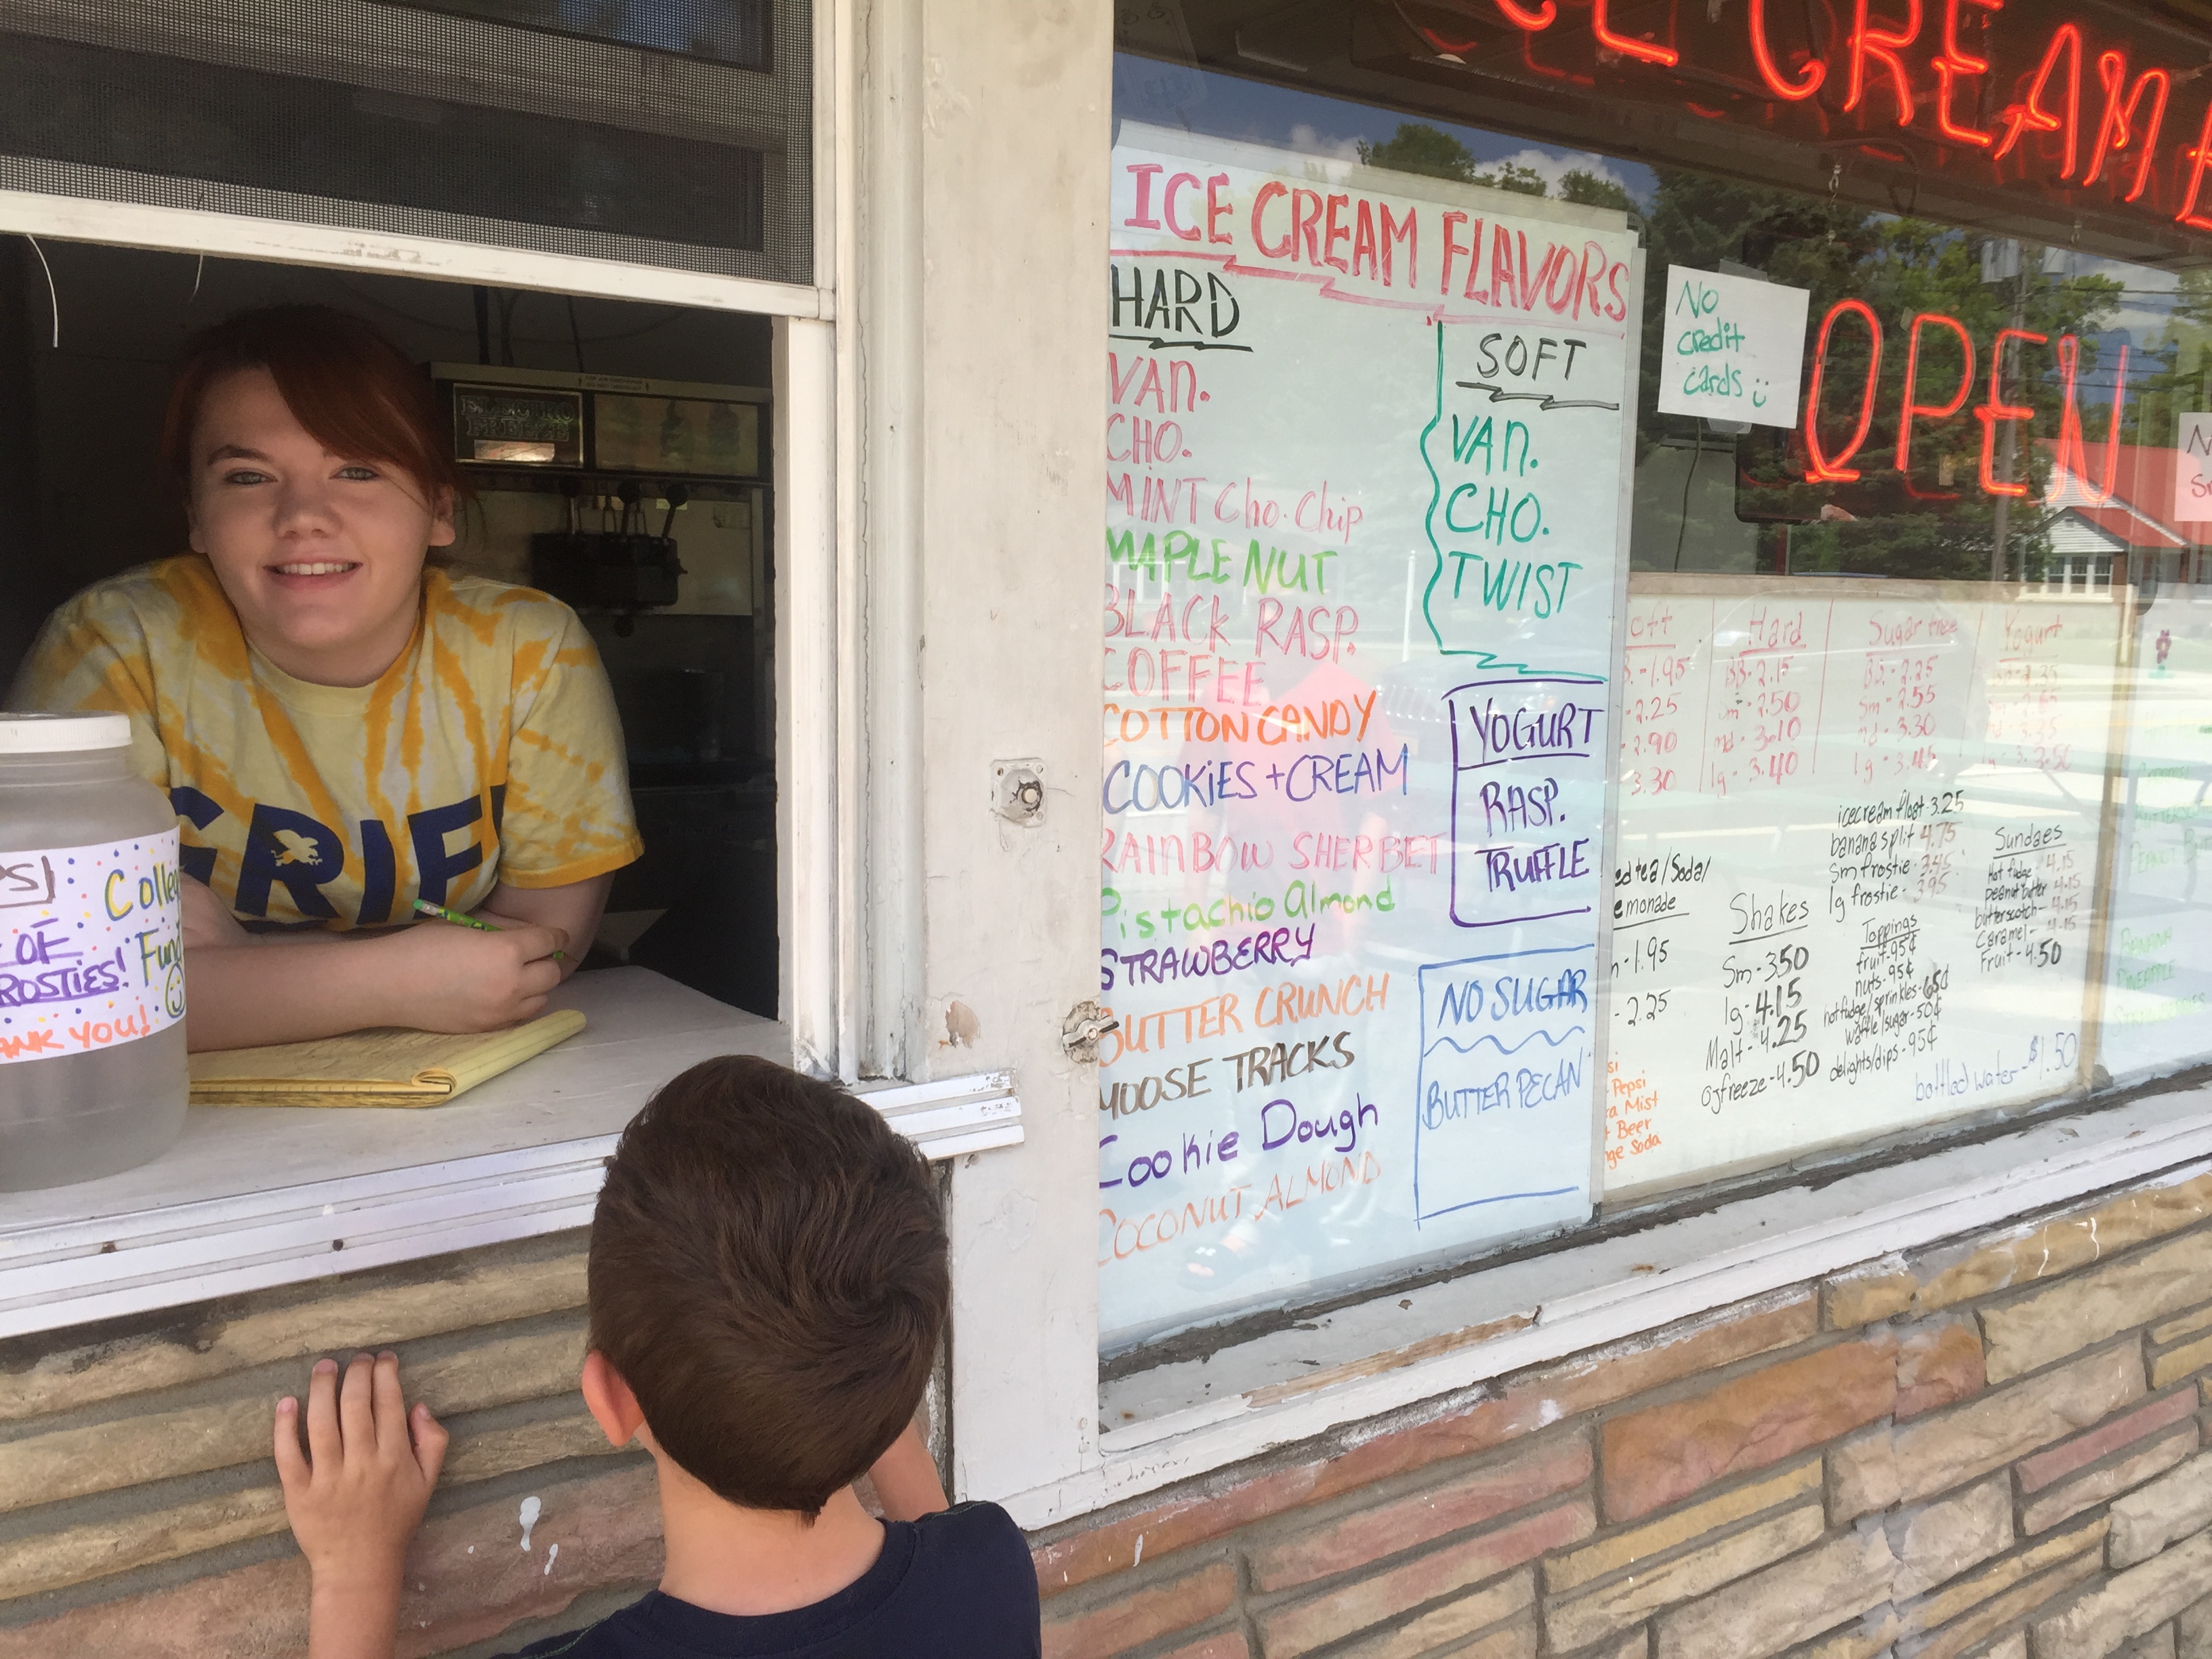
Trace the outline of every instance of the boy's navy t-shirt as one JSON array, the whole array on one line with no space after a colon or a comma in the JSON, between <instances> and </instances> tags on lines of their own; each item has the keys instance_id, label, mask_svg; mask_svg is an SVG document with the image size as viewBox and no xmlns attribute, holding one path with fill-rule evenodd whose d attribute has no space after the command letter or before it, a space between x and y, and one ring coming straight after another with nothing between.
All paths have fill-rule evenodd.
<instances>
[{"instance_id":1,"label":"boy's navy t-shirt","mask_svg":"<svg viewBox=\"0 0 2212 1659\"><path fill-rule=\"evenodd\" d=\"M876 1562L858 1581L820 1602L787 1612L752 1617L715 1613L655 1590L583 1632L555 1636L532 1644L509 1659L1038 1659L1041 1647L1039 1595L1024 1536L1005 1510L993 1503L967 1503L912 1522L886 1522L884 1547Z\"/></svg>"}]
</instances>

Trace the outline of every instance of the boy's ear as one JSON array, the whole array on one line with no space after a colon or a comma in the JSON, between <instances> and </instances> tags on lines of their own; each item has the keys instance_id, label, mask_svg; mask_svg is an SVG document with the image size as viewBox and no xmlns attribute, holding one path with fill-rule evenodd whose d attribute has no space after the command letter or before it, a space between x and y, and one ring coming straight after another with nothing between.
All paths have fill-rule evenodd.
<instances>
[{"instance_id":1,"label":"boy's ear","mask_svg":"<svg viewBox=\"0 0 2212 1659\"><path fill-rule=\"evenodd\" d=\"M612 1445L617 1448L628 1445L644 1425L643 1413L630 1388L602 1352L594 1348L586 1353L580 1383L588 1411Z\"/></svg>"}]
</instances>

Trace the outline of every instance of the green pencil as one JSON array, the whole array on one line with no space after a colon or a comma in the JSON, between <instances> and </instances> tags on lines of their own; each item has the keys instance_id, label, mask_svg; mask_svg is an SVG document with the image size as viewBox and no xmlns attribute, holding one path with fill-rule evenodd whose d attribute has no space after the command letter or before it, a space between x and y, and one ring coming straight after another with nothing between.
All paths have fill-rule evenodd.
<instances>
[{"instance_id":1,"label":"green pencil","mask_svg":"<svg viewBox=\"0 0 2212 1659\"><path fill-rule=\"evenodd\" d=\"M418 898L414 902L414 909L420 914L457 925L487 933L498 933L503 931L473 916ZM551 959L557 961L566 961L564 953L556 950Z\"/></svg>"}]
</instances>

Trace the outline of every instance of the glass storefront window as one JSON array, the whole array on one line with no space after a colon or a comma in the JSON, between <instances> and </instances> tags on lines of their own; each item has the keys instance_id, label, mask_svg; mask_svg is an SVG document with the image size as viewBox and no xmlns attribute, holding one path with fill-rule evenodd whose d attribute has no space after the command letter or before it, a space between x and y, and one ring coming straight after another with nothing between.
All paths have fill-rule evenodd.
<instances>
[{"instance_id":1,"label":"glass storefront window","mask_svg":"<svg viewBox=\"0 0 2212 1659\"><path fill-rule=\"evenodd\" d=\"M1962 1133L2203 1063L2212 944L2195 863L2212 779L2212 283L2013 224L1936 217L1926 201L1800 188L1535 138L1197 67L1181 13L1125 19L1117 72L1109 298L1102 996L1121 1024L1102 1049L1099 1254L1106 1348L1261 1308L1300 1306L1586 1223L1598 1210L1913 1138ZM1252 75L1292 82L1305 46L1238 35Z\"/></svg>"}]
</instances>

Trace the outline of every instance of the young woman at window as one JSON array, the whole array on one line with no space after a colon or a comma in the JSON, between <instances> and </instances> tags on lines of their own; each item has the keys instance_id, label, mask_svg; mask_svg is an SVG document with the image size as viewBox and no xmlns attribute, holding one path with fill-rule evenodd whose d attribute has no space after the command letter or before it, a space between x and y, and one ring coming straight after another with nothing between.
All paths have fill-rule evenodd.
<instances>
[{"instance_id":1,"label":"young woman at window","mask_svg":"<svg viewBox=\"0 0 2212 1659\"><path fill-rule=\"evenodd\" d=\"M452 1031L486 1030L534 1015L592 941L614 871L639 857L617 714L595 648L572 611L541 592L442 570L428 555L453 541L456 499L465 492L428 382L405 355L363 320L320 307L286 307L240 315L194 340L177 364L162 438L163 460L184 495L192 550L92 585L49 618L10 699L23 708L120 710L132 719L134 766L169 795L183 833L189 1042L199 1049L301 1040L381 1024ZM477 915L498 933L414 920L416 898Z\"/></svg>"}]
</instances>

